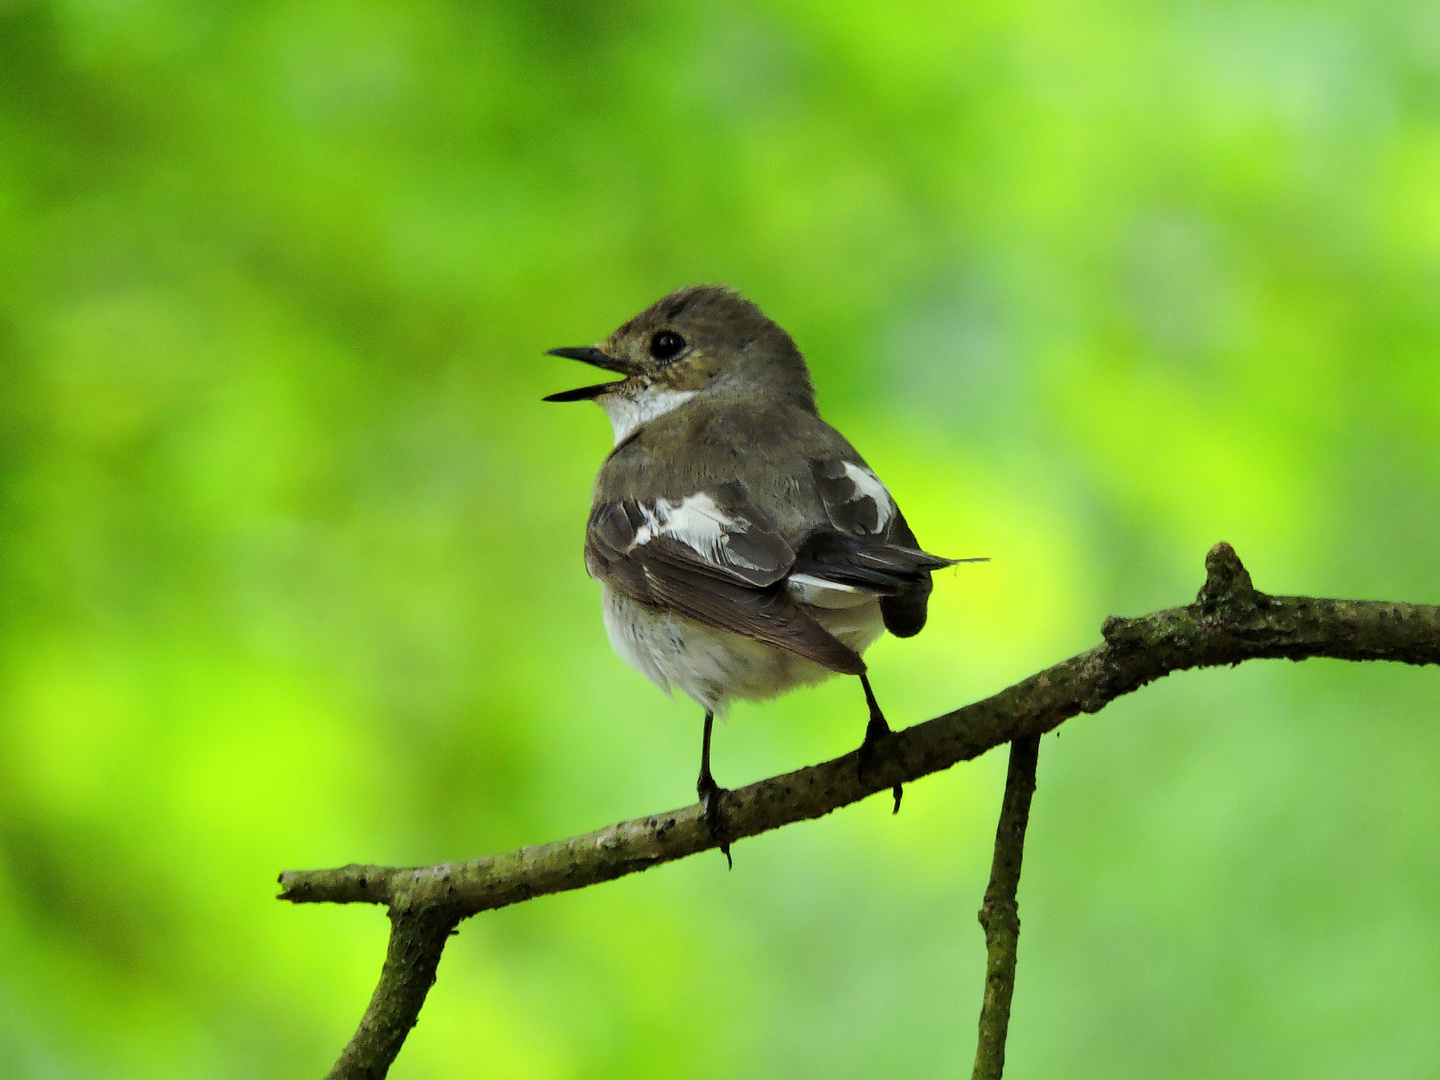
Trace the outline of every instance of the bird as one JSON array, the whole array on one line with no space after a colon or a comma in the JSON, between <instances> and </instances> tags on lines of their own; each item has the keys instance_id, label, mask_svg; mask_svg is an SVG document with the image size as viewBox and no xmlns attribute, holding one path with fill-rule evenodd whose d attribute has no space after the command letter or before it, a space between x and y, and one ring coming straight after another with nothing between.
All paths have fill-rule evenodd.
<instances>
[{"instance_id":1,"label":"bird","mask_svg":"<svg viewBox=\"0 0 1440 1080\"><path fill-rule=\"evenodd\" d=\"M602 617L613 651L667 693L678 687L704 710L701 762L696 788L711 835L730 860L723 822L723 795L711 769L712 724L735 700L764 700L837 674L859 677L869 713L858 764L862 772L891 730L875 696L862 654L884 632L911 638L925 626L933 572L961 561L925 552L889 491L847 439L820 417L807 363L789 334L737 291L713 284L678 289L631 318L598 345L549 349L547 355L576 360L620 377L547 396L547 402L594 401L613 425L614 446L597 475L584 543L585 569L602 584ZM899 811L902 787L894 786L894 811Z\"/></svg>"}]
</instances>

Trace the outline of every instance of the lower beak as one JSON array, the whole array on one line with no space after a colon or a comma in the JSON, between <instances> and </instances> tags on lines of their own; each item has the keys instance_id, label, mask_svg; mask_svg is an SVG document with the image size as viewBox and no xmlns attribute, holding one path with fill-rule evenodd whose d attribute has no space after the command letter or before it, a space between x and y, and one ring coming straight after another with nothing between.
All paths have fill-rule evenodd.
<instances>
[{"instance_id":1,"label":"lower beak","mask_svg":"<svg viewBox=\"0 0 1440 1080\"><path fill-rule=\"evenodd\" d=\"M541 400L547 402L562 402L590 400L608 393L614 388L620 385L624 380L618 380L609 382L582 387L545 396Z\"/></svg>"},{"instance_id":2,"label":"lower beak","mask_svg":"<svg viewBox=\"0 0 1440 1080\"><path fill-rule=\"evenodd\" d=\"M597 347L567 347L548 350L546 355L550 355L573 359L629 377L637 373L633 363L628 360L611 356ZM587 400L602 396L621 384L624 379L582 387L546 396L543 400L549 402L559 402Z\"/></svg>"}]
</instances>

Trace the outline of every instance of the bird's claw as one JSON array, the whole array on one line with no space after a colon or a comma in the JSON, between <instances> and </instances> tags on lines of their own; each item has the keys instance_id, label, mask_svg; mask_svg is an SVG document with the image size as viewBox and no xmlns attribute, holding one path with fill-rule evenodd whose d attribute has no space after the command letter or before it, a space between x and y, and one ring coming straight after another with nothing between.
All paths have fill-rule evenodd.
<instances>
[{"instance_id":1,"label":"bird's claw","mask_svg":"<svg viewBox=\"0 0 1440 1080\"><path fill-rule=\"evenodd\" d=\"M858 752L857 773L862 782L866 772L873 762L875 754L880 744L892 734L892 730L882 715L877 712L872 712L864 738ZM898 814L903 794L903 785L897 783L892 789L894 803L892 813Z\"/></svg>"},{"instance_id":2,"label":"bird's claw","mask_svg":"<svg viewBox=\"0 0 1440 1080\"><path fill-rule=\"evenodd\" d=\"M728 789L720 787L709 774L701 776L697 784L697 791L707 827L712 837L718 841L719 848L726 858L728 866L733 870L733 861L723 827L721 808L722 797L728 793Z\"/></svg>"}]
</instances>

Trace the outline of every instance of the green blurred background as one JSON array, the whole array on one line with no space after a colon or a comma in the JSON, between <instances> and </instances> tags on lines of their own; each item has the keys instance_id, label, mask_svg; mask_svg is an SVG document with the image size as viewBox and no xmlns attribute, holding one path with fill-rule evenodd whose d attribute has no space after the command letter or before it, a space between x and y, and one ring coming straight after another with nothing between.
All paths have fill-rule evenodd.
<instances>
[{"instance_id":1,"label":"green blurred background","mask_svg":"<svg viewBox=\"0 0 1440 1080\"><path fill-rule=\"evenodd\" d=\"M504 850L692 801L700 711L664 697L610 653L580 551L591 479L611 441L598 409L539 403L581 374L543 349L594 341L672 287L709 280L737 285L791 331L810 359L823 410L868 455L932 550L994 559L939 575L927 632L873 649L872 674L893 721L909 724L983 695L1096 642L1101 618L1187 601L1211 543L1230 540L1266 590L1440 602L1440 8L1424 2L1080 3L180 3L161 0L0 1L0 1076L25 1078L318 1077L349 1036L374 983L388 926L378 909L276 903L277 871L358 861L418 863ZM1311 661L1177 676L1045 740L1022 901L1024 925L1010 1077L1435 1077L1440 1070L1440 678L1434 671ZM394 1076L412 1078L968 1076L984 959L977 923L1004 764L1000 753L912 785L897 819L883 798L737 846L733 873L716 854L465 923ZM844 680L736 713L717 737L716 774L734 785L854 748L864 725L859 689Z\"/></svg>"}]
</instances>

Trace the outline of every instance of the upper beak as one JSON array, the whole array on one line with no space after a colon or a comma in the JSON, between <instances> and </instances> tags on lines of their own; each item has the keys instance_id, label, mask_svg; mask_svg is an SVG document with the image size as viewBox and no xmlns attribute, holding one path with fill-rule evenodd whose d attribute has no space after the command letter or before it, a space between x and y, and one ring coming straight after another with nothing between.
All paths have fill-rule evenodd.
<instances>
[{"instance_id":1,"label":"upper beak","mask_svg":"<svg viewBox=\"0 0 1440 1080\"><path fill-rule=\"evenodd\" d=\"M565 347L548 350L546 354L577 360L627 376L638 374L634 365L630 360L610 356L596 346L582 347ZM624 380L618 380L579 388L546 396L542 400L552 402L587 400L603 395Z\"/></svg>"}]
</instances>

